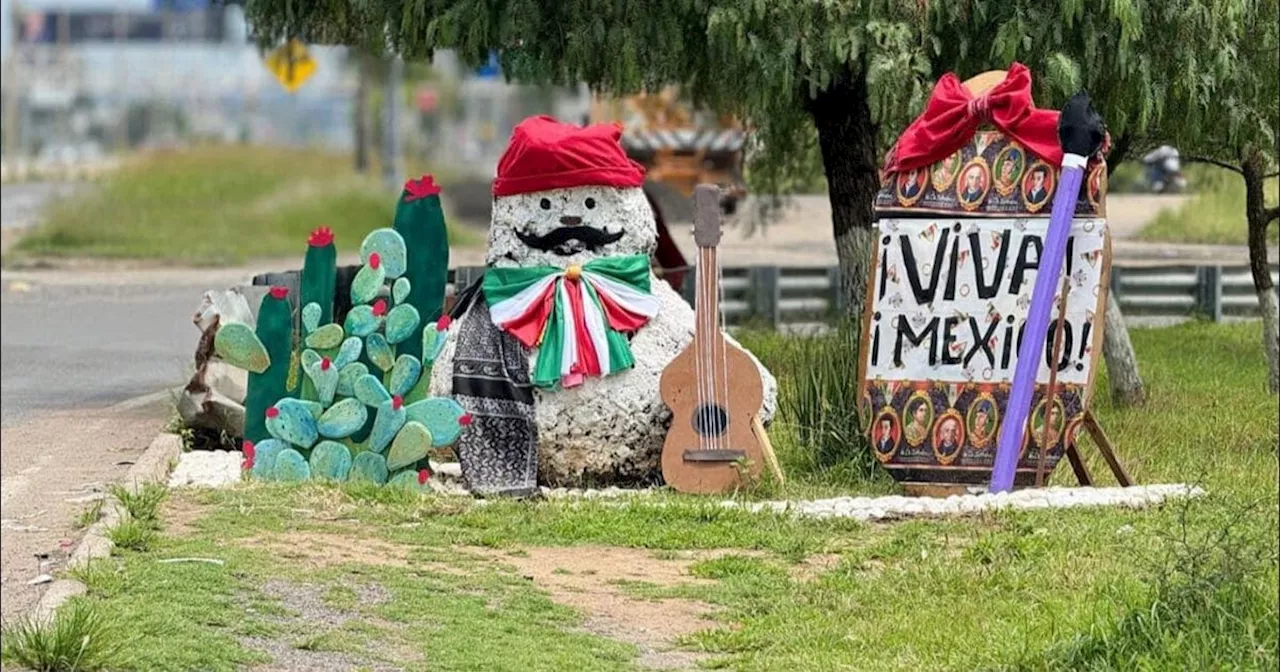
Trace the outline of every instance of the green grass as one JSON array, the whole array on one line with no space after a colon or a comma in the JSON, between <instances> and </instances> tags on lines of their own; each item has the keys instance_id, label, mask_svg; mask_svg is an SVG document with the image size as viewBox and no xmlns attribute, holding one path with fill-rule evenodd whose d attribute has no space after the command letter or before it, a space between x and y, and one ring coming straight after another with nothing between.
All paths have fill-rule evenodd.
<instances>
[{"instance_id":1,"label":"green grass","mask_svg":"<svg viewBox=\"0 0 1280 672\"><path fill-rule=\"evenodd\" d=\"M148 260L206 266L240 263L253 258L301 256L308 232L321 225L332 227L341 251L354 251L368 230L391 225L397 194L385 192L378 180L355 175L346 156L314 151L239 147L204 147L148 155L106 179L99 188L86 188L82 195L61 201L48 212L46 222L17 243L16 252L26 256L81 257ZM477 234L454 227L450 232L456 245L473 244Z\"/></svg>"},{"instance_id":2,"label":"green grass","mask_svg":"<svg viewBox=\"0 0 1280 672\"><path fill-rule=\"evenodd\" d=\"M1139 233L1139 239L1156 242L1244 245L1247 241L1247 224L1245 214L1245 188L1243 180L1239 175L1219 168L1194 166L1187 169L1189 188L1195 190L1191 200L1179 209L1161 211ZM1264 189L1266 204L1275 204L1280 197L1280 180L1273 178L1265 182ZM1280 239L1280 227L1270 226L1267 239L1273 243Z\"/></svg>"},{"instance_id":3,"label":"green grass","mask_svg":"<svg viewBox=\"0 0 1280 672\"><path fill-rule=\"evenodd\" d=\"M876 670L1274 669L1277 662L1277 556L1278 402L1266 392L1258 325L1193 323L1163 330L1137 329L1131 333L1151 396L1146 409L1117 409L1100 393L1094 408L1138 482L1194 482L1210 490L1207 497L1139 510L1113 509L1003 512L968 518L869 525L846 520L797 519L722 507L717 500L660 493L632 501L475 502L366 487L253 484L226 490L174 495L184 506L201 511L181 534L163 534L144 552L129 551L76 572L90 587L83 599L112 623L129 623L134 658L120 670L231 670L270 659L251 642L269 640L311 655L341 655L413 669L634 669L636 648L583 630L583 615L553 601L514 568L480 558L474 547L499 548L498 557L528 556L524 547L601 545L636 548L644 556L672 560L687 549L737 549L690 566L696 581L677 586L615 581L612 588L642 598L684 597L701 600L717 608L708 630L682 639L681 646L710 654L704 665L735 670L867 669ZM784 462L792 466L787 486L739 494L741 498L882 492L887 486L850 468L833 477L822 470L858 458L856 444L833 462L806 461L794 436L803 405L784 406L775 434ZM259 541L318 533L317 552L341 538L375 555L315 566L295 541L274 548ZM789 356L772 336L746 336L765 358ZM162 564L170 557L217 557L227 564ZM1085 442L1093 473L1106 482L1105 466ZM332 612L328 621L306 613L317 604ZM832 560L808 572L805 561L820 555ZM403 554L395 563L381 562L384 547ZM789 390L796 369L776 369ZM1071 478L1065 466L1053 476L1061 484ZM385 598L364 596L375 585Z\"/></svg>"},{"instance_id":4,"label":"green grass","mask_svg":"<svg viewBox=\"0 0 1280 672\"><path fill-rule=\"evenodd\" d=\"M157 532L151 523L130 518L126 518L107 530L107 537L117 548L138 551L146 551L151 548L157 537Z\"/></svg>"},{"instance_id":5,"label":"green grass","mask_svg":"<svg viewBox=\"0 0 1280 672\"><path fill-rule=\"evenodd\" d=\"M125 650L129 642L127 635L102 614L102 610L92 603L79 602L69 604L57 612L51 622L42 624L26 618L3 628L2 657L5 663L21 665L36 672L93 672L99 670L112 669L126 661Z\"/></svg>"},{"instance_id":6,"label":"green grass","mask_svg":"<svg viewBox=\"0 0 1280 672\"><path fill-rule=\"evenodd\" d=\"M135 492L119 484L113 484L108 487L109 494L117 500L131 519L147 525L158 526L158 513L160 505L168 495L168 489L161 483L148 482L144 484Z\"/></svg>"}]
</instances>

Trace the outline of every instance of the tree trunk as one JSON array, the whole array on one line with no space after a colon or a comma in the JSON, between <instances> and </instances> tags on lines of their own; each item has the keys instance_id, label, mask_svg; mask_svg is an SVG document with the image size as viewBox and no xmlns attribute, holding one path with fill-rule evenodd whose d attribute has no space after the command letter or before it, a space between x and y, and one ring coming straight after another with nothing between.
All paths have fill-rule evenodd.
<instances>
[{"instance_id":1,"label":"tree trunk","mask_svg":"<svg viewBox=\"0 0 1280 672\"><path fill-rule=\"evenodd\" d=\"M1255 149L1250 149L1241 166L1246 188L1246 210L1248 226L1247 237L1251 271L1263 323L1263 344L1268 364L1268 389L1272 394L1280 390L1280 308L1280 302L1268 268L1266 234L1269 222L1277 217L1277 209L1268 210L1265 206L1263 188L1263 166L1261 154Z\"/></svg>"},{"instance_id":2,"label":"tree trunk","mask_svg":"<svg viewBox=\"0 0 1280 672\"><path fill-rule=\"evenodd\" d=\"M357 56L357 85L354 115L354 169L359 174L366 174L369 169L369 146L372 133L372 123L369 104L371 68L371 58L366 54L362 53Z\"/></svg>"},{"instance_id":3,"label":"tree trunk","mask_svg":"<svg viewBox=\"0 0 1280 672\"><path fill-rule=\"evenodd\" d=\"M1120 406L1142 406L1146 400L1145 388L1138 370L1137 359L1119 306L1114 294L1109 292L1107 305L1104 318L1103 355L1107 366L1112 398L1114 403Z\"/></svg>"},{"instance_id":4,"label":"tree trunk","mask_svg":"<svg viewBox=\"0 0 1280 672\"><path fill-rule=\"evenodd\" d=\"M809 101L808 109L817 129L832 212L833 230L841 278L840 290L844 315L856 317L862 314L874 248L873 205L879 186L876 145L878 126L873 121L868 101L865 75L846 73L826 90Z\"/></svg>"},{"instance_id":5,"label":"tree trunk","mask_svg":"<svg viewBox=\"0 0 1280 672\"><path fill-rule=\"evenodd\" d=\"M1120 306L1115 296L1109 293L1105 314L1103 353L1108 369L1111 395L1114 403L1121 406L1139 406L1145 403L1146 397L1144 385L1137 366L1137 358L1131 342ZM1125 134L1116 139L1107 156L1108 177L1126 157L1132 145L1132 136Z\"/></svg>"}]
</instances>

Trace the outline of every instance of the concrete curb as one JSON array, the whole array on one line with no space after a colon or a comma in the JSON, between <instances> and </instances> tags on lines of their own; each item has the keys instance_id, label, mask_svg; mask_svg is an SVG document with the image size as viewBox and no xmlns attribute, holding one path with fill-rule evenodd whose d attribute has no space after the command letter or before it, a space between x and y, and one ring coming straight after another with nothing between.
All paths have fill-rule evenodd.
<instances>
[{"instance_id":1,"label":"concrete curb","mask_svg":"<svg viewBox=\"0 0 1280 672\"><path fill-rule=\"evenodd\" d=\"M166 484L168 475L179 456L183 446L181 437L163 431L155 437L148 447L130 468L122 484L132 492L138 492L145 484L155 482ZM124 513L118 503L111 499L106 499L101 518L87 529L84 535L69 556L66 568L71 569L85 565L93 560L110 556L114 546L108 536L108 530L121 522ZM49 585L31 612L32 619L38 623L49 623L58 608L73 596L84 594L88 588L80 581L69 578L59 578Z\"/></svg>"}]
</instances>

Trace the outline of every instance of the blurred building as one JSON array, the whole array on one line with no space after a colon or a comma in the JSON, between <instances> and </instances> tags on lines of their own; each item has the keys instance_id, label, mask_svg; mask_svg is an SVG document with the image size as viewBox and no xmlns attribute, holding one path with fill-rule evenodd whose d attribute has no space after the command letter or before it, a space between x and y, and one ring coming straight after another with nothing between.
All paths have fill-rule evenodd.
<instances>
[{"instance_id":1,"label":"blurred building","mask_svg":"<svg viewBox=\"0 0 1280 672\"><path fill-rule=\"evenodd\" d=\"M316 47L309 49L318 66L315 74L297 93L287 94L263 64L263 56L250 41L241 9L208 0L2 0L4 23L4 153L30 155L103 153L118 148L168 144L195 139L317 145L341 149L351 145L350 118L354 75L346 65L343 49Z\"/></svg>"}]
</instances>

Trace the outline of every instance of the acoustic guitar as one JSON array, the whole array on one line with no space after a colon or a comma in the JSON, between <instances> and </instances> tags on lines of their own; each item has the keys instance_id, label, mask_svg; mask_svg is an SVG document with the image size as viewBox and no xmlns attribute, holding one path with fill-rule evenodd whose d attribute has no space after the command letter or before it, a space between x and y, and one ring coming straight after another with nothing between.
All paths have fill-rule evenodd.
<instances>
[{"instance_id":1,"label":"acoustic guitar","mask_svg":"<svg viewBox=\"0 0 1280 672\"><path fill-rule=\"evenodd\" d=\"M664 369L660 383L660 395L674 415L662 452L662 469L665 482L677 491L704 494L723 492L739 485L744 477L754 480L760 473L767 444L755 429L763 398L762 378L753 360L743 350L725 341L720 305L720 273L716 249L721 237L719 188L701 184L695 188L694 238L699 251L696 266L695 333L693 342Z\"/></svg>"}]
</instances>

